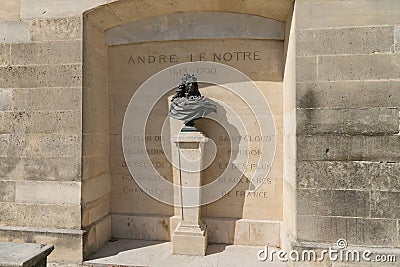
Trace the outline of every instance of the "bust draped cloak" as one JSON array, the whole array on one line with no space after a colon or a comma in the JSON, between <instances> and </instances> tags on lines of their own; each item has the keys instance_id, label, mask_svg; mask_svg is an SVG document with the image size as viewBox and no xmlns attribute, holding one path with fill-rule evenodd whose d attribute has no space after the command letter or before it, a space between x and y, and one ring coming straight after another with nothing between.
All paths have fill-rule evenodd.
<instances>
[{"instance_id":1,"label":"bust draped cloak","mask_svg":"<svg viewBox=\"0 0 400 267\"><path fill-rule=\"evenodd\" d=\"M217 110L216 106L208 101L203 95L199 97L192 97L188 98L184 97L179 97L174 99L171 104L169 114L170 117L180 120L184 120L185 124L193 120L204 117L212 112L216 112Z\"/></svg>"}]
</instances>

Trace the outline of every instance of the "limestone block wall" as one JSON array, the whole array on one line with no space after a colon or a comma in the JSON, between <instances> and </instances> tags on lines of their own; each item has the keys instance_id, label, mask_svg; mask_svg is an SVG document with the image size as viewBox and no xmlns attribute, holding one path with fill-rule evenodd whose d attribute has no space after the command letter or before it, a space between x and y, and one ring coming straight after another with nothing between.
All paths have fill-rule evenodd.
<instances>
[{"instance_id":1,"label":"limestone block wall","mask_svg":"<svg viewBox=\"0 0 400 267\"><path fill-rule=\"evenodd\" d=\"M84 34L83 47L83 82L82 95L83 99L82 114L83 135L82 150L82 229L87 230L84 240L84 255L85 257L93 253L111 238L110 196L111 184L109 170L109 150L108 133L109 129L108 86L108 48L105 43L104 33L99 29L95 27L88 17L84 15L84 23L83 30Z\"/></svg>"},{"instance_id":2,"label":"limestone block wall","mask_svg":"<svg viewBox=\"0 0 400 267\"><path fill-rule=\"evenodd\" d=\"M398 45L400 15L400 2L391 0L373 1L362 0L342 1L320 1L298 0L296 4L296 67L297 95L296 99L297 115L297 236L299 241L335 242L340 238L346 238L349 244L357 245L394 247L399 246L400 192L399 179L400 163L399 109L400 101L400 57Z\"/></svg>"},{"instance_id":3,"label":"limestone block wall","mask_svg":"<svg viewBox=\"0 0 400 267\"><path fill-rule=\"evenodd\" d=\"M72 0L63 1L1 0L0 5L0 173L0 241L49 243L55 244L55 250L50 256L50 261L81 262L83 256L82 247L85 228L103 216L102 209L107 209L105 193L108 187L102 185L100 180L89 179L96 175L87 165L93 163L85 157L90 154L90 147L85 146L82 154L82 142L93 144L92 148L102 143L86 137L92 127L85 127L82 136L82 14L85 10L110 1L92 0L88 1ZM91 190L104 191L103 198L98 198ZM84 164L81 163L83 153Z\"/></svg>"},{"instance_id":4,"label":"limestone block wall","mask_svg":"<svg viewBox=\"0 0 400 267\"><path fill-rule=\"evenodd\" d=\"M285 63L283 83L283 168L283 223L282 223L280 236L281 240L281 247L290 251L291 244L296 238L296 153L296 30L295 24L296 22L296 17L295 10L290 14L286 22L285 36Z\"/></svg>"}]
</instances>

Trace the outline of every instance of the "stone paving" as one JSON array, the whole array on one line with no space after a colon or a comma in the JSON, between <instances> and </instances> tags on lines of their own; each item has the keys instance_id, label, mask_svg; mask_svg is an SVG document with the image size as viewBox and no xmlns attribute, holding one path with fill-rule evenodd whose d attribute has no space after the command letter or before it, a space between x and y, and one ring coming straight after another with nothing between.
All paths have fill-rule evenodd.
<instances>
[{"instance_id":1,"label":"stone paving","mask_svg":"<svg viewBox=\"0 0 400 267\"><path fill-rule=\"evenodd\" d=\"M172 255L172 242L167 242L136 240L119 240L114 242L110 242L98 251L98 253L92 256L85 262L83 266L149 266L154 267L161 266L166 267L172 266L177 267L182 266L217 267L238 267L247 266L245 267L262 266L273 267L286 266L286 264L278 262L262 262L257 259L257 252L263 247L218 244L214 245L209 245L207 251L207 255L203 257L199 256ZM48 264L48 267L60 267L60 265L52 264ZM67 265L61 267L71 267L73 266Z\"/></svg>"}]
</instances>

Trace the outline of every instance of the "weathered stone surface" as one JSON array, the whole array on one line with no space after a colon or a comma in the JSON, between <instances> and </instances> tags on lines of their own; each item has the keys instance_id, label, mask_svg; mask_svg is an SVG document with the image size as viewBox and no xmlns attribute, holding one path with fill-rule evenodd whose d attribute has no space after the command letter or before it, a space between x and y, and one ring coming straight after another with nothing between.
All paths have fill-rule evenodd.
<instances>
[{"instance_id":1,"label":"weathered stone surface","mask_svg":"<svg viewBox=\"0 0 400 267\"><path fill-rule=\"evenodd\" d=\"M310 28L336 27L351 26L386 25L396 23L400 23L400 18L398 15L398 11L400 8L400 4L398 1L388 0L373 1L365 0L339 1L317 1L311 2L307 0L305 4L297 3L297 21L296 25L299 29Z\"/></svg>"},{"instance_id":2,"label":"weathered stone surface","mask_svg":"<svg viewBox=\"0 0 400 267\"><path fill-rule=\"evenodd\" d=\"M84 227L88 226L93 223L109 214L110 212L110 195L105 195L105 196L92 202L83 204L82 213L82 226Z\"/></svg>"},{"instance_id":3,"label":"weathered stone surface","mask_svg":"<svg viewBox=\"0 0 400 267\"><path fill-rule=\"evenodd\" d=\"M169 220L169 216L162 216L136 215L132 216L122 215L116 215L116 214L112 216L113 225L112 223L112 232L114 237L119 238L141 239L150 240L170 240L168 225Z\"/></svg>"},{"instance_id":4,"label":"weathered stone surface","mask_svg":"<svg viewBox=\"0 0 400 267\"><path fill-rule=\"evenodd\" d=\"M89 20L95 25L96 25L101 29L106 30L117 26L121 24L122 24L122 22L120 18L114 13L112 9L107 6L102 7L104 8L99 8L96 10L88 13L86 17Z\"/></svg>"},{"instance_id":5,"label":"weathered stone surface","mask_svg":"<svg viewBox=\"0 0 400 267\"><path fill-rule=\"evenodd\" d=\"M231 219L217 218L211 218L203 217L202 220L206 223L207 227L208 241L213 244L233 244L234 242L235 228L235 220Z\"/></svg>"},{"instance_id":6,"label":"weathered stone surface","mask_svg":"<svg viewBox=\"0 0 400 267\"><path fill-rule=\"evenodd\" d=\"M342 136L328 135L323 136L297 136L297 158L299 161L304 160L348 160L348 137Z\"/></svg>"},{"instance_id":7,"label":"weathered stone surface","mask_svg":"<svg viewBox=\"0 0 400 267\"><path fill-rule=\"evenodd\" d=\"M80 177L81 161L80 157L73 157L53 158L35 157L29 158L9 157L1 157L0 176L2 179L13 180L31 180L54 181L80 181Z\"/></svg>"},{"instance_id":8,"label":"weathered stone surface","mask_svg":"<svg viewBox=\"0 0 400 267\"><path fill-rule=\"evenodd\" d=\"M76 87L81 85L81 65L78 64L74 65L49 65L27 66L18 66L0 67L0 87L13 87L22 88L45 87Z\"/></svg>"},{"instance_id":9,"label":"weathered stone surface","mask_svg":"<svg viewBox=\"0 0 400 267\"><path fill-rule=\"evenodd\" d=\"M98 177L83 181L82 184L82 200L84 203L88 203L105 196L106 195L110 193L111 188L111 184L109 175L105 174Z\"/></svg>"},{"instance_id":10,"label":"weathered stone surface","mask_svg":"<svg viewBox=\"0 0 400 267\"><path fill-rule=\"evenodd\" d=\"M304 56L327 55L338 54L365 54L389 52L393 51L393 44L394 40L393 31L393 26L375 26L373 27L352 27L323 29L299 30L297 35L296 46L297 56Z\"/></svg>"},{"instance_id":11,"label":"weathered stone surface","mask_svg":"<svg viewBox=\"0 0 400 267\"><path fill-rule=\"evenodd\" d=\"M297 139L298 145L297 156L298 160L337 160L341 161L346 160L356 160L383 161L396 162L400 161L400 136L351 136L329 135L323 135L319 136L298 136Z\"/></svg>"},{"instance_id":12,"label":"weathered stone surface","mask_svg":"<svg viewBox=\"0 0 400 267\"><path fill-rule=\"evenodd\" d=\"M82 176L84 180L96 177L100 175L105 174L108 170L109 169L108 164L109 158L105 155L100 155L98 156L86 156L82 157Z\"/></svg>"},{"instance_id":13,"label":"weathered stone surface","mask_svg":"<svg viewBox=\"0 0 400 267\"><path fill-rule=\"evenodd\" d=\"M84 258L87 258L89 255L94 254L97 249L96 244L96 228L94 223L92 226L86 227L85 232L83 236L83 252Z\"/></svg>"},{"instance_id":14,"label":"weathered stone surface","mask_svg":"<svg viewBox=\"0 0 400 267\"><path fill-rule=\"evenodd\" d=\"M178 255L203 256L205 256L207 247L207 230L205 227L197 229L192 226L180 227L180 224L179 224L173 235L172 240L173 250L173 254Z\"/></svg>"},{"instance_id":15,"label":"weathered stone surface","mask_svg":"<svg viewBox=\"0 0 400 267\"><path fill-rule=\"evenodd\" d=\"M20 0L21 6L21 19L49 18L59 18L70 17L80 15L85 11L102 4L105 4L105 0L87 0L83 1L77 0L63 0L61 3L56 1L48 0L34 1L36 0Z\"/></svg>"},{"instance_id":16,"label":"weathered stone surface","mask_svg":"<svg viewBox=\"0 0 400 267\"><path fill-rule=\"evenodd\" d=\"M10 142L10 134L3 134L1 135L0 136L0 151L5 154L8 149Z\"/></svg>"},{"instance_id":17,"label":"weathered stone surface","mask_svg":"<svg viewBox=\"0 0 400 267\"><path fill-rule=\"evenodd\" d=\"M0 44L0 66L2 66L10 64L10 44Z\"/></svg>"},{"instance_id":18,"label":"weathered stone surface","mask_svg":"<svg viewBox=\"0 0 400 267\"><path fill-rule=\"evenodd\" d=\"M397 246L399 246L400 244L400 223L399 225L400 221L400 220L397 220L397 224L398 228L397 226L398 232L397 231L398 235L398 241Z\"/></svg>"},{"instance_id":19,"label":"weathered stone surface","mask_svg":"<svg viewBox=\"0 0 400 267\"><path fill-rule=\"evenodd\" d=\"M79 205L81 200L81 190L80 183L76 182L71 182L29 181L18 181L15 185L15 202L19 203L38 204L51 204L74 205Z\"/></svg>"},{"instance_id":20,"label":"weathered stone surface","mask_svg":"<svg viewBox=\"0 0 400 267\"><path fill-rule=\"evenodd\" d=\"M0 110L11 110L12 108L13 103L12 90L10 89L0 89ZM1 125L0 128L2 127Z\"/></svg>"},{"instance_id":21,"label":"weathered stone surface","mask_svg":"<svg viewBox=\"0 0 400 267\"><path fill-rule=\"evenodd\" d=\"M0 11L0 21L17 21L19 20L20 2L19 0L0 0L0 6L2 7Z\"/></svg>"},{"instance_id":22,"label":"weathered stone surface","mask_svg":"<svg viewBox=\"0 0 400 267\"><path fill-rule=\"evenodd\" d=\"M24 111L61 110L65 111L72 110L79 111L81 106L81 88L24 88L22 89L12 89L12 99L15 103L14 110L19 111Z\"/></svg>"},{"instance_id":23,"label":"weathered stone surface","mask_svg":"<svg viewBox=\"0 0 400 267\"><path fill-rule=\"evenodd\" d=\"M16 133L20 134L25 133L73 133L77 134L81 133L81 129L80 112L76 111L39 111L29 112L22 111L18 112L0 112L0 133Z\"/></svg>"},{"instance_id":24,"label":"weathered stone surface","mask_svg":"<svg viewBox=\"0 0 400 267\"><path fill-rule=\"evenodd\" d=\"M111 202L111 208L112 212L118 213L133 214L148 214L149 209L155 214L173 216L173 208L169 205L160 202L147 195L146 193L140 193L140 189L133 180L128 181L130 186L120 187L122 186L114 186L114 182L117 183L126 177L123 175L119 175L113 174L112 180L113 184L111 194L112 199Z\"/></svg>"},{"instance_id":25,"label":"weathered stone surface","mask_svg":"<svg viewBox=\"0 0 400 267\"><path fill-rule=\"evenodd\" d=\"M242 38L265 39L284 40L284 34L285 24L281 22L267 18L243 14L223 12L202 12L200 13L174 13L156 17L152 17L136 21L113 28L106 31L106 39L108 45L115 45L155 41L178 40L203 39L226 38ZM112 25L117 22L112 15L109 19L107 14L107 18L102 17L100 22L95 22L95 26L100 24L103 29L109 28L108 24ZM186 30L181 31L177 30L183 28ZM211 27L214 30L210 31ZM153 26L148 27L149 24Z\"/></svg>"},{"instance_id":26,"label":"weathered stone surface","mask_svg":"<svg viewBox=\"0 0 400 267\"><path fill-rule=\"evenodd\" d=\"M12 113L8 112L0 112L0 134L10 134L13 132L14 124L13 126L12 116L9 115Z\"/></svg>"},{"instance_id":27,"label":"weathered stone surface","mask_svg":"<svg viewBox=\"0 0 400 267\"><path fill-rule=\"evenodd\" d=\"M296 81L299 82L313 82L317 81L317 57L297 57L296 60Z\"/></svg>"},{"instance_id":28,"label":"weathered stone surface","mask_svg":"<svg viewBox=\"0 0 400 267\"><path fill-rule=\"evenodd\" d=\"M234 244L244 245L248 245L250 242L250 224L249 220L248 220L241 219L236 221L235 225Z\"/></svg>"},{"instance_id":29,"label":"weathered stone surface","mask_svg":"<svg viewBox=\"0 0 400 267\"><path fill-rule=\"evenodd\" d=\"M308 83L297 83L296 90L297 98L296 102L297 107L306 108L362 108L366 107L370 108L375 107L400 107L400 81L349 81L347 82L330 82Z\"/></svg>"},{"instance_id":30,"label":"weathered stone surface","mask_svg":"<svg viewBox=\"0 0 400 267\"><path fill-rule=\"evenodd\" d=\"M40 228L11 226L0 226L0 232L1 240L11 242L21 242L45 244L52 244L55 246L55 250L49 255L48 259L49 261L64 262L68 261L70 263L81 264L83 259L82 256L82 240L83 230L52 229L48 228Z\"/></svg>"},{"instance_id":31,"label":"weathered stone surface","mask_svg":"<svg viewBox=\"0 0 400 267\"><path fill-rule=\"evenodd\" d=\"M397 134L399 131L399 109L377 108L375 109L297 109L297 134L304 134L308 135L317 134L347 134L354 135L361 134L365 135L386 134Z\"/></svg>"},{"instance_id":32,"label":"weathered stone surface","mask_svg":"<svg viewBox=\"0 0 400 267\"><path fill-rule=\"evenodd\" d=\"M394 28L394 52L399 53L400 53L400 25L395 25Z\"/></svg>"},{"instance_id":33,"label":"weathered stone surface","mask_svg":"<svg viewBox=\"0 0 400 267\"><path fill-rule=\"evenodd\" d=\"M104 245L109 242L109 241L112 237L111 229L112 219L111 215L109 214L103 218L96 223L96 241L97 249L101 248Z\"/></svg>"},{"instance_id":34,"label":"weathered stone surface","mask_svg":"<svg viewBox=\"0 0 400 267\"><path fill-rule=\"evenodd\" d=\"M110 240L111 236L111 215L107 215L89 226L85 228L86 231L84 235L84 239L83 241L84 245L83 249L84 253L84 257L86 258L94 253L101 247Z\"/></svg>"},{"instance_id":35,"label":"weathered stone surface","mask_svg":"<svg viewBox=\"0 0 400 267\"><path fill-rule=\"evenodd\" d=\"M318 81L332 81L355 80L367 80L390 79L398 79L400 76L400 54L372 54L370 55L357 55L335 56L322 56L318 57Z\"/></svg>"},{"instance_id":36,"label":"weathered stone surface","mask_svg":"<svg viewBox=\"0 0 400 267\"><path fill-rule=\"evenodd\" d=\"M145 81L148 76L165 68L165 67L174 65L174 63L157 59L156 63L145 64L133 64L132 59L127 68L121 68L122 64L127 65L131 56L142 55L177 54L176 63L181 63L189 61L192 53L193 55L193 60L197 62L200 53L204 53L204 60L210 60L229 65L245 73L252 79L256 81L265 81L282 82L283 74L283 64L282 60L283 52L283 42L275 40L251 40L251 46L248 40L242 39L222 39L218 40L189 40L174 42L155 42L139 44L135 44L128 46L114 46L109 49L110 88L114 88L111 93L118 88L118 95L132 94L132 86L125 83L129 80L139 86ZM244 58L244 51L250 51L253 56ZM130 72L130 78L124 76L134 69L135 69L134 77ZM243 52L236 54L237 51Z\"/></svg>"},{"instance_id":37,"label":"weathered stone surface","mask_svg":"<svg viewBox=\"0 0 400 267\"><path fill-rule=\"evenodd\" d=\"M10 242L0 242L0 264L3 266L14 266L21 267L25 266L30 267L34 267L43 266L47 264L47 257L54 249L54 245L37 244L33 244Z\"/></svg>"},{"instance_id":38,"label":"weathered stone surface","mask_svg":"<svg viewBox=\"0 0 400 267\"><path fill-rule=\"evenodd\" d=\"M11 181L0 181L0 201L9 202L14 202L15 200L15 182Z\"/></svg>"},{"instance_id":39,"label":"weathered stone surface","mask_svg":"<svg viewBox=\"0 0 400 267\"><path fill-rule=\"evenodd\" d=\"M245 3L241 0L227 1L220 1L206 0L199 4L194 1L166 1L162 2L154 1L137 2L125 1L121 2L117 1L109 5L114 11L119 18L121 18L124 23L152 16L163 14L190 12L215 11L252 14L269 18L280 21L285 21L291 10L293 3L289 0L282 0L265 2L261 1L250 1ZM96 12L97 10L92 11Z\"/></svg>"},{"instance_id":40,"label":"weathered stone surface","mask_svg":"<svg viewBox=\"0 0 400 267\"><path fill-rule=\"evenodd\" d=\"M396 135L394 136L390 136L378 137L380 136L370 137L365 136L362 138L349 138L349 160L362 160L379 161L383 161L396 162L400 160L400 136Z\"/></svg>"},{"instance_id":41,"label":"weathered stone surface","mask_svg":"<svg viewBox=\"0 0 400 267\"><path fill-rule=\"evenodd\" d=\"M393 233L397 233L397 224L396 220L384 219L347 218L339 217L306 216L298 216L298 237L300 241L325 242L329 242L336 243L338 239L345 238L349 244L354 245L389 246L397 246L397 236Z\"/></svg>"},{"instance_id":42,"label":"weathered stone surface","mask_svg":"<svg viewBox=\"0 0 400 267\"><path fill-rule=\"evenodd\" d=\"M2 157L33 157L37 156L58 157L69 157L80 156L81 152L80 150L81 144L81 140L80 135L58 134L28 134L22 135L20 134L12 135L5 134L0 136L0 148L1 146L0 155Z\"/></svg>"},{"instance_id":43,"label":"weathered stone surface","mask_svg":"<svg viewBox=\"0 0 400 267\"><path fill-rule=\"evenodd\" d=\"M391 218L400 219L400 192L392 192L372 191L371 194L371 217L376 218Z\"/></svg>"},{"instance_id":44,"label":"weathered stone surface","mask_svg":"<svg viewBox=\"0 0 400 267\"><path fill-rule=\"evenodd\" d=\"M279 236L280 230L280 224L277 222L255 221L249 220L249 227L250 225L249 234L249 245L254 246L263 246L267 245L269 246L280 247L280 240Z\"/></svg>"},{"instance_id":45,"label":"weathered stone surface","mask_svg":"<svg viewBox=\"0 0 400 267\"><path fill-rule=\"evenodd\" d=\"M29 29L30 27L30 23L26 22L18 21L7 21L5 22L0 22L0 43L26 43L31 41L31 37Z\"/></svg>"},{"instance_id":46,"label":"weathered stone surface","mask_svg":"<svg viewBox=\"0 0 400 267\"><path fill-rule=\"evenodd\" d=\"M38 227L44 227L65 228L72 229L80 227L80 205L73 206L69 205L53 205L23 204L0 202L0 208L2 216L0 218L0 222L2 225L15 226Z\"/></svg>"},{"instance_id":47,"label":"weathered stone surface","mask_svg":"<svg viewBox=\"0 0 400 267\"><path fill-rule=\"evenodd\" d=\"M297 191L297 210L299 215L310 215L333 216L365 217L369 216L370 208L370 194L366 191L344 190L330 190L308 189L301 189Z\"/></svg>"},{"instance_id":48,"label":"weathered stone surface","mask_svg":"<svg viewBox=\"0 0 400 267\"><path fill-rule=\"evenodd\" d=\"M83 42L86 61L86 65L84 66L89 66L93 68L102 67L91 64L94 62L99 62L105 63L107 56L107 47L105 34L99 28L94 25L90 21L86 20L83 26L83 32L84 40Z\"/></svg>"},{"instance_id":49,"label":"weathered stone surface","mask_svg":"<svg viewBox=\"0 0 400 267\"><path fill-rule=\"evenodd\" d=\"M359 162L359 161L350 162L338 161L303 161L297 163L297 184L298 188L342 189L377 190L385 190L400 191L400 182L398 178L398 174L400 171L400 164L394 163Z\"/></svg>"},{"instance_id":50,"label":"weathered stone surface","mask_svg":"<svg viewBox=\"0 0 400 267\"><path fill-rule=\"evenodd\" d=\"M81 41L73 41L63 42L60 41L56 42L34 43L26 44L11 44L11 64L16 65L43 64L57 64L80 63L82 59L82 51L81 47L82 45Z\"/></svg>"},{"instance_id":51,"label":"weathered stone surface","mask_svg":"<svg viewBox=\"0 0 400 267\"><path fill-rule=\"evenodd\" d=\"M81 17L72 17L68 18L62 18L56 19L52 18L44 19L36 19L32 20L32 25L30 29L30 33L32 36L32 41L42 41L65 40L71 40L82 39L82 28Z\"/></svg>"},{"instance_id":52,"label":"weathered stone surface","mask_svg":"<svg viewBox=\"0 0 400 267\"><path fill-rule=\"evenodd\" d=\"M108 135L101 133L102 134L97 134L83 135L83 142L82 155L85 156L99 156L107 154L108 150Z\"/></svg>"},{"instance_id":53,"label":"weathered stone surface","mask_svg":"<svg viewBox=\"0 0 400 267\"><path fill-rule=\"evenodd\" d=\"M113 130L108 131L110 127L109 124L114 124L116 121L110 121L103 119L109 117L108 110L105 108L101 109L97 109L97 111L91 112L87 110L90 108L90 106L83 104L84 108L82 118L83 134L97 134L101 133L120 134L121 132L121 128L113 127ZM90 102L94 99L90 99L83 97ZM96 110L96 105L93 105L93 109ZM106 101L109 98L105 97Z\"/></svg>"}]
</instances>

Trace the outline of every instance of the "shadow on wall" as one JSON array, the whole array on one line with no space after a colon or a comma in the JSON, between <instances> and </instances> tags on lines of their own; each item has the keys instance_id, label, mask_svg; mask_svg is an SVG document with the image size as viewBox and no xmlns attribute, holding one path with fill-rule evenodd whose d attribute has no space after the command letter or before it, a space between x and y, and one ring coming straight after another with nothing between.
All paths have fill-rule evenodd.
<instances>
[{"instance_id":1,"label":"shadow on wall","mask_svg":"<svg viewBox=\"0 0 400 267\"><path fill-rule=\"evenodd\" d=\"M208 118L203 118L196 121L196 127L206 135L210 140L216 144L216 155L214 160L203 172L202 176L203 182L203 186L215 182L218 186L212 187L210 191L202 191L202 195L206 197L210 194L217 195L223 197L218 200L202 207L202 217L225 218L229 218L231 222L236 219L241 219L243 215L243 210L245 198L244 192L249 189L250 181L233 162L237 159L237 154L232 152L239 151L240 140L234 137L241 136L238 130L234 125L230 123L227 117L227 112L223 106L214 101L209 100L217 107L218 117L220 121L216 122ZM221 238L213 235L221 234L222 230L225 232L230 231L226 229L218 229L218 225L215 227L211 221L207 222L213 231L209 231L209 241L217 240L221 240ZM234 233L229 233L225 241L229 244L233 244L235 235L235 226L230 230ZM225 185L223 191L221 185Z\"/></svg>"}]
</instances>

